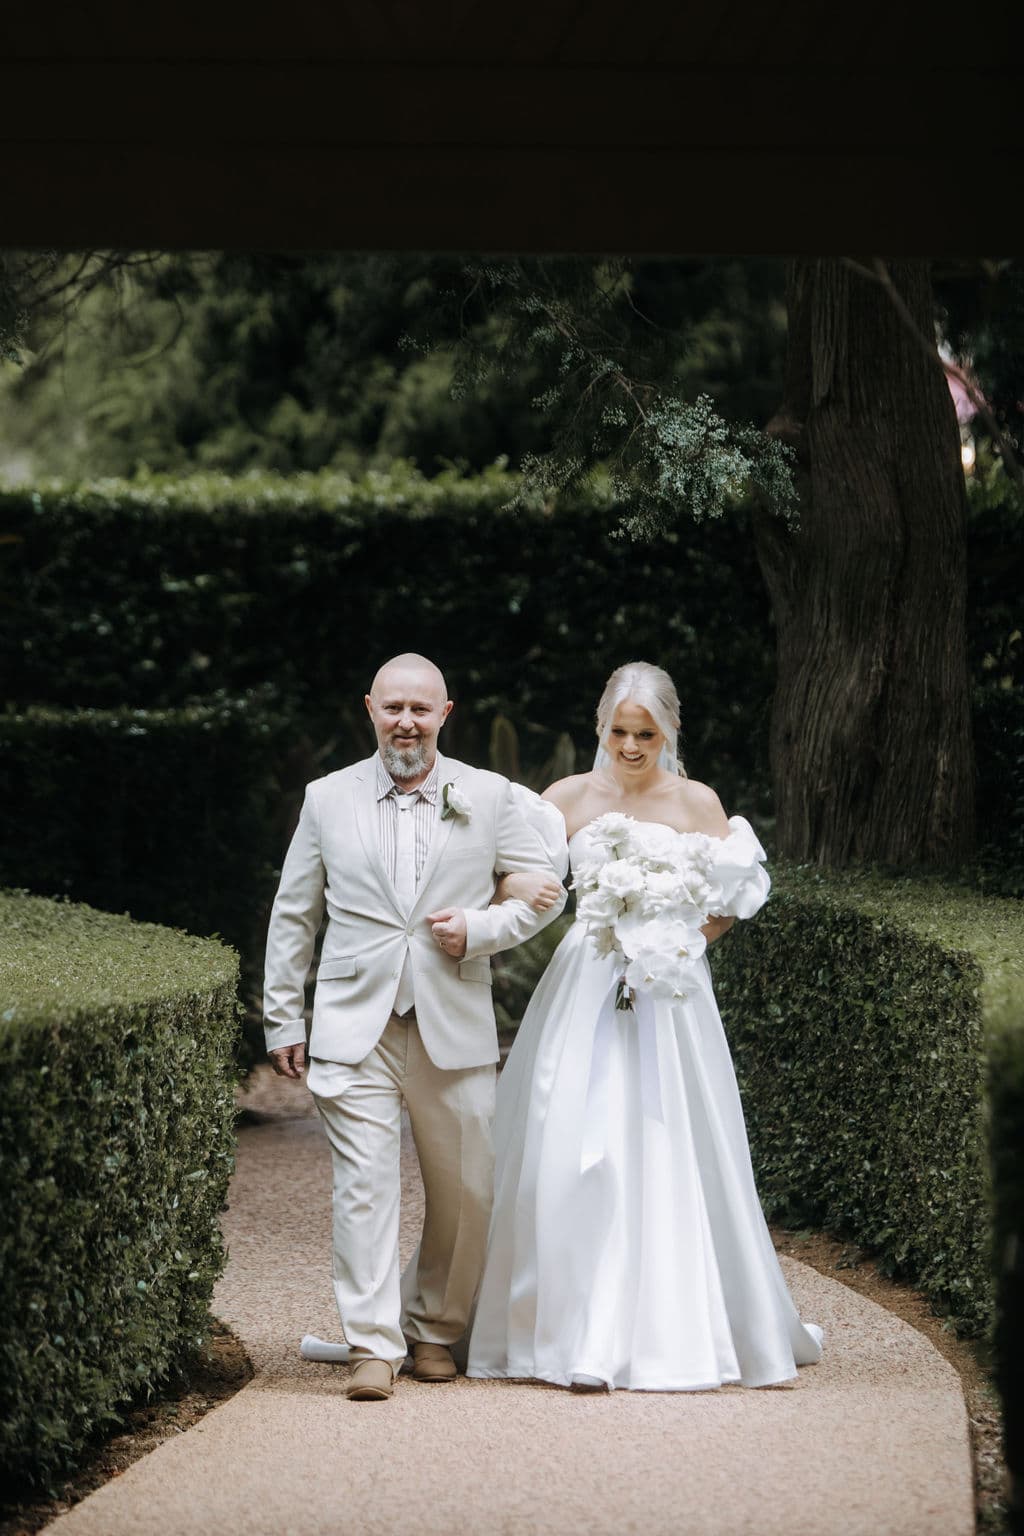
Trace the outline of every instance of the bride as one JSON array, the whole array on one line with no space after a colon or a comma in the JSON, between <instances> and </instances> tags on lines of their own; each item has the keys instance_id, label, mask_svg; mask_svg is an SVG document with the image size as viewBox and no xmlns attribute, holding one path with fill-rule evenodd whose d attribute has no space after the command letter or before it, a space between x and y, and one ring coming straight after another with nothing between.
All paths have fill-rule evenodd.
<instances>
[{"instance_id":1,"label":"bride","mask_svg":"<svg viewBox=\"0 0 1024 1536\"><path fill-rule=\"evenodd\" d=\"M676 852L702 848L716 913L696 930L684 996L638 983L632 1009L617 1005L625 960L594 941L584 902L530 1001L499 1083L495 1129L496 1182L487 1256L469 1342L467 1376L534 1379L579 1389L696 1390L734 1383L760 1387L794 1378L797 1366L820 1359L821 1330L800 1320L788 1291L757 1198L739 1095L703 949L740 918L754 915L770 889L759 841L743 817L727 819L714 790L688 779L677 761L678 697L669 675L651 664L635 661L613 672L597 708L599 751L593 771L554 783L533 807L540 831L545 818L563 823L576 880L609 858L609 827L637 831ZM529 877L505 876L499 896L546 901Z\"/></svg>"}]
</instances>

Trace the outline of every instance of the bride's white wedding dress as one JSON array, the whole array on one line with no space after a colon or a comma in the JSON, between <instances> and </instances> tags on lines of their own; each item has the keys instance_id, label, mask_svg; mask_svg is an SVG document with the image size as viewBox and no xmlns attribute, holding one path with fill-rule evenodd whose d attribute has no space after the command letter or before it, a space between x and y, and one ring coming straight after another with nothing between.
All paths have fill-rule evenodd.
<instances>
[{"instance_id":1,"label":"bride's white wedding dress","mask_svg":"<svg viewBox=\"0 0 1024 1536\"><path fill-rule=\"evenodd\" d=\"M792 1379L798 1366L821 1358L821 1330L800 1320L782 1275L755 1189L741 1103L705 956L698 963L698 989L682 1000L654 1002L654 1027L645 1035L632 1014L605 1006L622 966L611 956L600 957L580 921L564 936L531 1000L499 1082L495 1128L496 1184L488 1251L469 1344L467 1374L472 1377L534 1378L561 1385L588 1376L615 1388L695 1391L732 1383L761 1386ZM715 848L715 869L725 894L723 914L749 918L763 903L769 890L763 850L746 820L733 816L729 834ZM577 864L589 855L589 826L569 839L570 857Z\"/></svg>"}]
</instances>

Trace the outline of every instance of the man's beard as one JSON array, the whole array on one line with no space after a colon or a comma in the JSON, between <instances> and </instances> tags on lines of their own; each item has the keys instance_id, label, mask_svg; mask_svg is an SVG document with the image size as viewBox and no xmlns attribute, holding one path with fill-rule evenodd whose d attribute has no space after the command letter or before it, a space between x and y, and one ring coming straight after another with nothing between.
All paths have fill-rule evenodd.
<instances>
[{"instance_id":1,"label":"man's beard","mask_svg":"<svg viewBox=\"0 0 1024 1536\"><path fill-rule=\"evenodd\" d=\"M429 766L424 742L419 741L416 745L404 750L399 749L389 742L381 748L381 755L385 766L392 778L399 781L416 777L425 771Z\"/></svg>"}]
</instances>

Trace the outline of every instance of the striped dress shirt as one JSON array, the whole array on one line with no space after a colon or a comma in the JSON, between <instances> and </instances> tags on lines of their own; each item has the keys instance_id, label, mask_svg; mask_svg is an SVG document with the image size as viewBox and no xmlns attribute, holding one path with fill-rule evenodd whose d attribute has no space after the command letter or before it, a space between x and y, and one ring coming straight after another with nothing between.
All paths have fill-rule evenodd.
<instances>
[{"instance_id":1,"label":"striped dress shirt","mask_svg":"<svg viewBox=\"0 0 1024 1536\"><path fill-rule=\"evenodd\" d=\"M385 868L392 882L396 884L397 864L398 818L401 813L397 802L400 791L378 755L376 760L379 846ZM428 778L409 793L416 799L411 814L414 819L416 880L418 884L427 858L437 817L438 766L436 759Z\"/></svg>"}]
</instances>

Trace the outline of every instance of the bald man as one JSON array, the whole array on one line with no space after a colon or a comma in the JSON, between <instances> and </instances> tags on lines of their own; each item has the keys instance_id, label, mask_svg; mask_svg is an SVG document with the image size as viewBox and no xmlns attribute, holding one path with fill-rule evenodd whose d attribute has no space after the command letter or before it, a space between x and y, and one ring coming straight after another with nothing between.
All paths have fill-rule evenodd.
<instances>
[{"instance_id":1,"label":"bald man","mask_svg":"<svg viewBox=\"0 0 1024 1536\"><path fill-rule=\"evenodd\" d=\"M491 1130L498 1049L488 956L522 942L557 917L567 896L538 833L526 822L507 779L440 755L437 738L452 708L440 669L421 655L404 654L381 666L365 699L379 747L373 757L308 784L272 911L267 945L264 1002L266 1044L275 1071L298 1080L306 1069L304 988L325 906L328 919L317 976L307 1078L330 1142L333 1165L333 1269L335 1294L353 1368L346 1395L356 1400L386 1400L411 1344L414 1377L437 1383L457 1374L450 1348L465 1330L483 1264L492 1195L493 1161ZM426 1192L426 1213L420 1246L400 1280L398 1258L400 1118L403 1099L408 1108ZM491 905L497 879L503 872L534 876L537 908L515 898Z\"/></svg>"}]
</instances>

